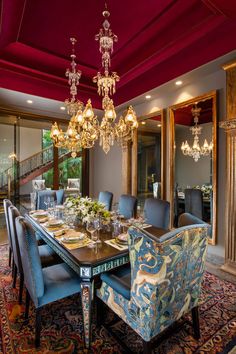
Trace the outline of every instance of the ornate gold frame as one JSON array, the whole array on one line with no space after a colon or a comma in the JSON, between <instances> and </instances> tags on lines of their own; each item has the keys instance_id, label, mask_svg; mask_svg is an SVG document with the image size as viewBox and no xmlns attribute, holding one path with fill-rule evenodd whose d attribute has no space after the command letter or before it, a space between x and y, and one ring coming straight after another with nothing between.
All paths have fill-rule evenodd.
<instances>
[{"instance_id":1,"label":"ornate gold frame","mask_svg":"<svg viewBox=\"0 0 236 354\"><path fill-rule=\"evenodd\" d=\"M123 193L131 194L137 197L137 159L138 137L138 132L136 131L134 136L133 143L126 149L122 149L122 189ZM161 184L162 182L161 198L164 199L166 194L165 175L166 166L165 165L166 143L166 127L165 112L163 109L154 112L150 114L138 117L138 121L144 120L148 119L157 115L161 115Z\"/></svg>"},{"instance_id":2,"label":"ornate gold frame","mask_svg":"<svg viewBox=\"0 0 236 354\"><path fill-rule=\"evenodd\" d=\"M217 94L216 90L214 90L202 95L180 103L174 105L168 108L170 123L169 161L169 169L168 169L170 185L170 189L169 193L171 206L171 225L173 228L174 203L174 184L175 152L174 146L175 138L175 129L174 112L178 109L200 101L204 101L208 99L212 99L213 103L212 112L213 110L213 115L212 119L213 125L213 138L213 145L212 160L213 164L212 169L212 176L213 198L213 202L212 209L213 207L212 228L212 238L208 240L210 244L215 245L217 238L217 225L216 221L217 217L217 112L216 110Z\"/></svg>"}]
</instances>

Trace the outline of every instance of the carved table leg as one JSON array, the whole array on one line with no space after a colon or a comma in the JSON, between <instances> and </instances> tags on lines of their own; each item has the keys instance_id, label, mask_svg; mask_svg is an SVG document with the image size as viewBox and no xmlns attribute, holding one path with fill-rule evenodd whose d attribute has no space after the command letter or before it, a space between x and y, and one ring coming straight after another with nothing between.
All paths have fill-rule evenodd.
<instances>
[{"instance_id":1,"label":"carved table leg","mask_svg":"<svg viewBox=\"0 0 236 354\"><path fill-rule=\"evenodd\" d=\"M91 335L91 310L92 306L93 288L93 282L89 281L82 281L81 284L81 294L82 306L83 316L84 330L84 334L85 348L89 348L90 347Z\"/></svg>"}]
</instances>

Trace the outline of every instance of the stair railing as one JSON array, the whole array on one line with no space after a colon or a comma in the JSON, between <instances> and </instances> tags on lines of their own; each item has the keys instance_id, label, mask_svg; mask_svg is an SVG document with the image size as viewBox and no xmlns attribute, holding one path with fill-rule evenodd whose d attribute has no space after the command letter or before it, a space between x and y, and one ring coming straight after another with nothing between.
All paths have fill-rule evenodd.
<instances>
[{"instance_id":1,"label":"stair railing","mask_svg":"<svg viewBox=\"0 0 236 354\"><path fill-rule=\"evenodd\" d=\"M53 162L53 145L50 145L39 152L19 162L19 178L23 177L37 169L52 162ZM10 167L4 171L0 174L0 188L7 186L9 187L9 178L11 182L12 181L14 180L14 167ZM59 159L63 156L68 154L68 151L65 152L63 149L59 149Z\"/></svg>"}]
</instances>

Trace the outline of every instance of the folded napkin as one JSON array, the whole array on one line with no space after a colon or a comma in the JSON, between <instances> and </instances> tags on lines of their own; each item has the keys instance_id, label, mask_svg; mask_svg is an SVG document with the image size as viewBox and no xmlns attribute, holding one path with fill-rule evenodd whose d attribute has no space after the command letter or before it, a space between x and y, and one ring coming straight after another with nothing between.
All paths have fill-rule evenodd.
<instances>
[{"instance_id":1,"label":"folded napkin","mask_svg":"<svg viewBox=\"0 0 236 354\"><path fill-rule=\"evenodd\" d=\"M91 245L95 243L95 242L88 238L82 240L77 243L71 243L73 244L62 242L64 241L60 241L63 245L63 246L69 250L70 250L86 247Z\"/></svg>"},{"instance_id":2,"label":"folded napkin","mask_svg":"<svg viewBox=\"0 0 236 354\"><path fill-rule=\"evenodd\" d=\"M83 233L76 231L72 229L68 229L70 230L63 230L63 232L59 233L59 230L58 232L54 232L54 236L63 246L69 250L71 250L89 246L95 243L94 241L87 237L87 235L83 238L82 239L78 239L78 242L69 243L65 241L64 240L65 236L68 239L73 239L80 236L84 235Z\"/></svg>"},{"instance_id":3,"label":"folded napkin","mask_svg":"<svg viewBox=\"0 0 236 354\"><path fill-rule=\"evenodd\" d=\"M118 244L115 239L111 239L109 240L105 240L104 242L109 245L121 251L123 250L127 250L128 249L128 245L126 245Z\"/></svg>"}]
</instances>

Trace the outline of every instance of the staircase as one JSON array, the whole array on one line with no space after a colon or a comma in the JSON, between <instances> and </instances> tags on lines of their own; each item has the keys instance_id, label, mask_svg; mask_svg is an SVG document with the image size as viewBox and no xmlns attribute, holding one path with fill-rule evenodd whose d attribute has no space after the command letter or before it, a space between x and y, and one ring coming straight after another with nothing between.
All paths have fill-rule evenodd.
<instances>
[{"instance_id":1,"label":"staircase","mask_svg":"<svg viewBox=\"0 0 236 354\"><path fill-rule=\"evenodd\" d=\"M21 186L25 184L46 172L53 167L54 160L53 159L53 145L50 146L33 155L26 159L19 162L19 171L18 175L19 181L19 185ZM15 177L14 168L15 167L11 167L4 171L0 175L0 190L1 188L0 197L0 209L1 207L1 194L7 194L9 180L11 184ZM70 157L71 153L67 152L59 151L59 156L58 163L60 163L66 159Z\"/></svg>"},{"instance_id":2,"label":"staircase","mask_svg":"<svg viewBox=\"0 0 236 354\"><path fill-rule=\"evenodd\" d=\"M8 198L8 192L6 191L0 191L0 214L4 213L3 200L7 198Z\"/></svg>"}]
</instances>

